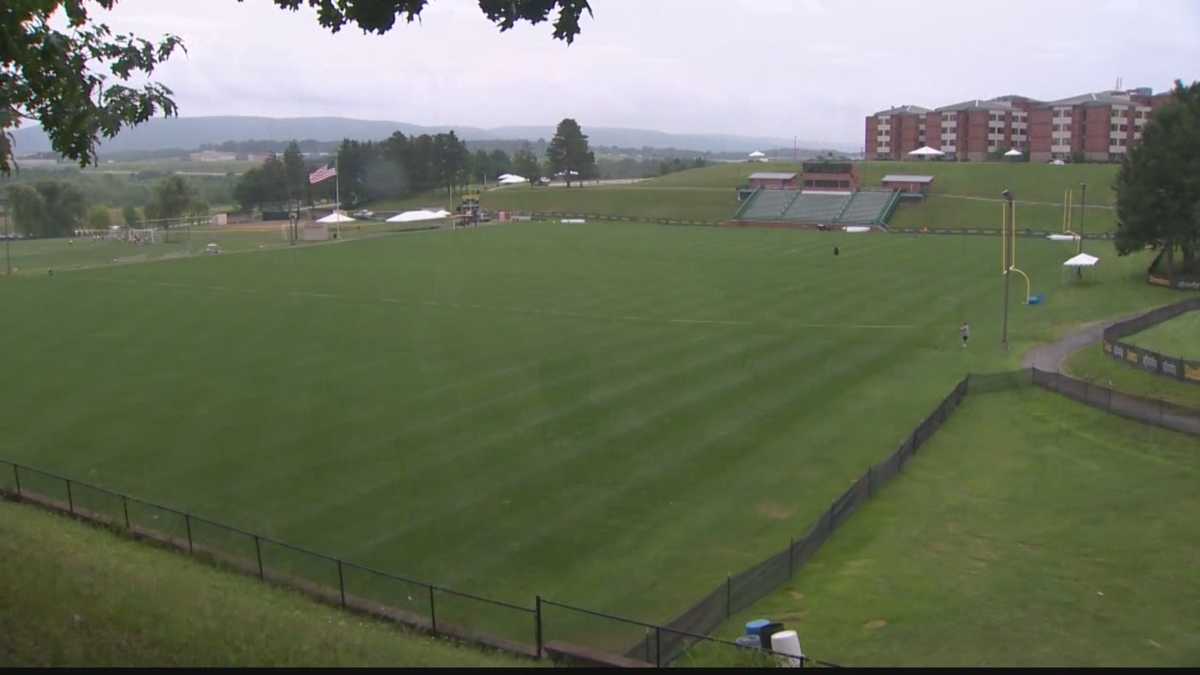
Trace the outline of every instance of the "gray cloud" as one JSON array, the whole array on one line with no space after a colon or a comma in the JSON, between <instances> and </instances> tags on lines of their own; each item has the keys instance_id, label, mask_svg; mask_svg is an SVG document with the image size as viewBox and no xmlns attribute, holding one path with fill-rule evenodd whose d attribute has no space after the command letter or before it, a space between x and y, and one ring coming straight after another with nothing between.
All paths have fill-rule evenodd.
<instances>
[{"instance_id":1,"label":"gray cloud","mask_svg":"<svg viewBox=\"0 0 1200 675\"><path fill-rule=\"evenodd\" d=\"M852 3L815 0L593 0L595 15L572 47L550 39L550 25L522 26L501 35L470 0L433 0L420 21L378 37L347 29L334 36L318 26L311 10L287 14L265 0L123 0L107 19L115 29L149 36L171 31L184 37L190 53L164 66L156 77L175 90L183 115L247 114L273 116L334 115L438 125L491 126L552 123L568 115L585 125L655 128L675 132L721 132L861 143L863 115L896 104L940 105L964 99L1014 93L1051 99L1112 86L1119 75L1127 86L1168 87L1174 79L1200 80L1200 4L1187 0L966 3L857 0Z\"/></svg>"}]
</instances>

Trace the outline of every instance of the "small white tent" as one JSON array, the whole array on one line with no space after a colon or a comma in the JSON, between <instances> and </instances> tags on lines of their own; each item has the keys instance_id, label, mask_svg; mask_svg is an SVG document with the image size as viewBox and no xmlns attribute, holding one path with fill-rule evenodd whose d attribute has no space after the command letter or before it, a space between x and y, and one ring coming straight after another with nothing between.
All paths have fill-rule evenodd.
<instances>
[{"instance_id":1,"label":"small white tent","mask_svg":"<svg viewBox=\"0 0 1200 675\"><path fill-rule=\"evenodd\" d=\"M1004 153L1004 156L1012 158L1022 157L1024 155L1018 150L1014 148Z\"/></svg>"},{"instance_id":2,"label":"small white tent","mask_svg":"<svg viewBox=\"0 0 1200 675\"><path fill-rule=\"evenodd\" d=\"M1072 267L1076 268L1089 267L1093 267L1099 262L1099 258L1085 253L1079 253L1079 254L1069 259L1062 264L1066 267Z\"/></svg>"},{"instance_id":3,"label":"small white tent","mask_svg":"<svg viewBox=\"0 0 1200 675\"><path fill-rule=\"evenodd\" d=\"M441 209L435 210L423 209L401 212L400 213L387 219L386 222L392 223L416 222L442 219L451 215L448 211Z\"/></svg>"},{"instance_id":4,"label":"small white tent","mask_svg":"<svg viewBox=\"0 0 1200 675\"><path fill-rule=\"evenodd\" d=\"M1060 159L1055 159L1049 164L1060 166L1065 165L1064 161Z\"/></svg>"},{"instance_id":5,"label":"small white tent","mask_svg":"<svg viewBox=\"0 0 1200 675\"><path fill-rule=\"evenodd\" d=\"M528 183L527 179L521 176L508 174L505 174L499 178L498 183L500 185L512 185Z\"/></svg>"},{"instance_id":6,"label":"small white tent","mask_svg":"<svg viewBox=\"0 0 1200 675\"><path fill-rule=\"evenodd\" d=\"M944 156L945 153L926 145L907 153L909 156L922 157L939 157Z\"/></svg>"},{"instance_id":7,"label":"small white tent","mask_svg":"<svg viewBox=\"0 0 1200 675\"><path fill-rule=\"evenodd\" d=\"M336 211L315 221L317 222L327 224L335 224L355 222L355 219Z\"/></svg>"}]
</instances>

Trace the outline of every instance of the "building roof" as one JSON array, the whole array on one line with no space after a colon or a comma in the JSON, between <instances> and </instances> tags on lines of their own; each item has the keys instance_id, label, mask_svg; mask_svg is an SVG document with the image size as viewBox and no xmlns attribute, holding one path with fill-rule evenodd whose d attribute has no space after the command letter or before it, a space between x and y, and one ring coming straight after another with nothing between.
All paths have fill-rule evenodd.
<instances>
[{"instance_id":1,"label":"building roof","mask_svg":"<svg viewBox=\"0 0 1200 675\"><path fill-rule=\"evenodd\" d=\"M921 106L911 105L904 105L876 112L875 115L886 115L909 114L925 114L931 111L930 110Z\"/></svg>"},{"instance_id":2,"label":"building roof","mask_svg":"<svg viewBox=\"0 0 1200 675\"><path fill-rule=\"evenodd\" d=\"M934 176L923 175L889 174L880 179L882 183L893 182L922 183L933 183Z\"/></svg>"},{"instance_id":3,"label":"building roof","mask_svg":"<svg viewBox=\"0 0 1200 675\"><path fill-rule=\"evenodd\" d=\"M790 180L795 178L797 174L793 172L758 172L750 175L748 179L755 180Z\"/></svg>"},{"instance_id":4,"label":"building roof","mask_svg":"<svg viewBox=\"0 0 1200 675\"><path fill-rule=\"evenodd\" d=\"M1129 105L1135 103L1130 97L1122 92L1114 92L1104 91L1084 94L1044 103L1043 105L1051 107L1060 106L1082 106L1087 107L1115 105Z\"/></svg>"},{"instance_id":5,"label":"building roof","mask_svg":"<svg viewBox=\"0 0 1200 675\"><path fill-rule=\"evenodd\" d=\"M935 112L951 112L956 111L979 110L997 111L1010 110L1014 107L1008 100L988 99L975 99L937 108Z\"/></svg>"}]
</instances>

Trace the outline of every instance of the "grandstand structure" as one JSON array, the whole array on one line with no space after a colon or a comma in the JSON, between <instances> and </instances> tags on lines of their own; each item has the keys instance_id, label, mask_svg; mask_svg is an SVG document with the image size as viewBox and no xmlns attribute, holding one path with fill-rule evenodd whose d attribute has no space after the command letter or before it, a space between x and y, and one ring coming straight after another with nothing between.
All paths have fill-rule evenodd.
<instances>
[{"instance_id":1,"label":"grandstand structure","mask_svg":"<svg viewBox=\"0 0 1200 675\"><path fill-rule=\"evenodd\" d=\"M856 166L848 163L806 162L804 166L803 189L774 189L756 186L753 190L740 189L741 204L727 226L761 226L827 229L843 226L868 226L886 230L886 222L902 196L900 190L861 190Z\"/></svg>"}]
</instances>

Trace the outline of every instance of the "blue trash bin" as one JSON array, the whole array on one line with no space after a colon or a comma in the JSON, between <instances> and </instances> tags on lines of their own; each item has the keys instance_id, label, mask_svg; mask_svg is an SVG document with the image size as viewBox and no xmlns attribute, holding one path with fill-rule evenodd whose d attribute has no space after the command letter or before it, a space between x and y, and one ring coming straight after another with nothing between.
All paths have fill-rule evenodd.
<instances>
[{"instance_id":1,"label":"blue trash bin","mask_svg":"<svg viewBox=\"0 0 1200 675\"><path fill-rule=\"evenodd\" d=\"M770 620L764 619L748 621L745 626L746 635L759 636L763 628L771 624Z\"/></svg>"}]
</instances>

